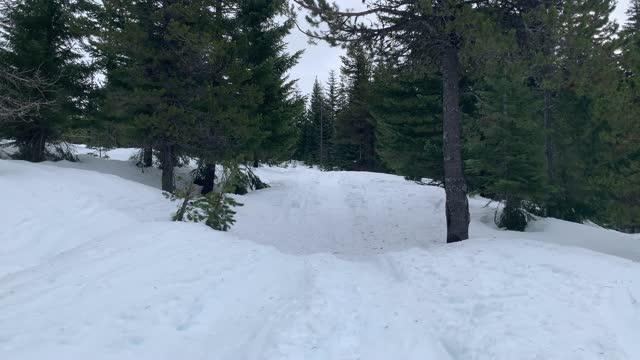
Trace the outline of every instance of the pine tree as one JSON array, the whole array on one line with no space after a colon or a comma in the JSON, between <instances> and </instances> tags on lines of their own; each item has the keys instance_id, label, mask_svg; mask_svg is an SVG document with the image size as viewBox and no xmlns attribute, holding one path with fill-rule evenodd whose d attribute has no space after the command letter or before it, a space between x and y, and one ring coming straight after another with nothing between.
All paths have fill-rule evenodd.
<instances>
[{"instance_id":1,"label":"pine tree","mask_svg":"<svg viewBox=\"0 0 640 360\"><path fill-rule=\"evenodd\" d=\"M401 175L413 180L420 180L425 177L438 181L443 180L442 157L441 81L437 75L427 73L420 76L416 76L406 69L385 66L378 69L374 79L374 99L371 107L376 123L377 152L386 167Z\"/></svg>"},{"instance_id":2,"label":"pine tree","mask_svg":"<svg viewBox=\"0 0 640 360\"><path fill-rule=\"evenodd\" d=\"M342 63L341 71L347 81L346 87L348 100L344 107L336 118L335 148L337 165L342 168L350 170L373 171L380 169L379 160L376 153L376 131L375 119L372 115L369 107L372 95L372 78L373 72L371 55L360 46L354 45L348 48L346 55L342 57Z\"/></svg>"},{"instance_id":3,"label":"pine tree","mask_svg":"<svg viewBox=\"0 0 640 360\"><path fill-rule=\"evenodd\" d=\"M270 161L282 161L290 158L294 150L297 137L294 121L303 110L304 105L302 97L295 92L295 80L288 80L287 72L298 62L301 52L290 54L285 52L286 45L284 39L294 26L294 21L288 12L288 2L284 0L244 0L239 2L237 26L241 28L247 45L246 62L251 71L250 84L258 89L259 97L254 116L259 119L259 127L256 140L248 143L250 147L245 151L253 151L252 156L256 166L259 160ZM277 20L278 16L289 16L282 24Z\"/></svg>"},{"instance_id":4,"label":"pine tree","mask_svg":"<svg viewBox=\"0 0 640 360\"><path fill-rule=\"evenodd\" d=\"M602 68L610 70L606 73L607 78L613 79L607 88L600 87L596 89L594 109L605 125L601 125L597 138L600 142L600 146L597 150L597 164L591 177L594 188L598 189L598 211L595 220L601 224L629 232L640 232L640 149L637 145L640 134L640 123L636 115L640 110L640 47L640 2L633 0L627 12L628 19L614 48L622 50L619 55L613 55L602 60ZM592 157L596 155L592 148ZM619 65L613 68L611 64Z\"/></svg>"},{"instance_id":5,"label":"pine tree","mask_svg":"<svg viewBox=\"0 0 640 360\"><path fill-rule=\"evenodd\" d=\"M145 1L133 3L119 0L110 0L103 3L115 25L106 28L104 51L108 61L118 62L108 74L109 100L125 119L131 119L131 135L139 143L159 150L162 173L162 189L171 192L174 188L174 168L179 153L187 154L205 159L225 158L245 146L256 131L259 122L251 113L255 111L255 99L260 96L258 90L247 84L250 75L244 56L248 43L237 40L245 38L233 22L236 17L230 17L236 10L235 5L216 0L189 1ZM129 14L121 19L117 14Z\"/></svg>"},{"instance_id":6,"label":"pine tree","mask_svg":"<svg viewBox=\"0 0 640 360\"><path fill-rule=\"evenodd\" d=\"M609 0L589 0L569 3L557 1L545 2L522 11L522 24L519 30L521 45L529 61L529 75L534 81L541 99L540 120L544 128L545 158L549 188L545 206L548 215L574 221L579 221L594 214L594 192L588 180L593 167L587 155L590 147L598 146L592 141L598 137L593 131L599 131L601 119L594 117L595 98L590 95L597 91L597 87L607 83L608 70L599 64L600 59L608 57L607 48L614 29L608 20L614 4Z\"/></svg>"},{"instance_id":7,"label":"pine tree","mask_svg":"<svg viewBox=\"0 0 640 360\"><path fill-rule=\"evenodd\" d=\"M332 168L336 165L335 160L336 156L335 141L335 128L341 105L340 92L339 94L340 89L336 73L334 70L330 70L326 86L326 106L325 115L323 123L323 136L326 140L324 160L324 166L327 168Z\"/></svg>"},{"instance_id":8,"label":"pine tree","mask_svg":"<svg viewBox=\"0 0 640 360\"><path fill-rule=\"evenodd\" d=\"M327 142L324 131L326 127L324 123L326 115L326 102L323 89L319 81L316 79L313 86L309 101L308 108L300 125L300 138L297 153L297 158L303 161L308 165L318 164L322 166L325 159Z\"/></svg>"},{"instance_id":9,"label":"pine tree","mask_svg":"<svg viewBox=\"0 0 640 360\"><path fill-rule=\"evenodd\" d=\"M640 81L640 80L636 80L640 75L640 0L632 0L626 13L628 18L628 19L620 33L620 46L622 50L622 56L621 61L627 77L631 79L633 83Z\"/></svg>"},{"instance_id":10,"label":"pine tree","mask_svg":"<svg viewBox=\"0 0 640 360\"><path fill-rule=\"evenodd\" d=\"M537 101L534 90L526 83L517 68L503 64L502 69L490 76L486 76L482 82L478 84L479 108L479 116L472 123L468 132L472 134L467 146L468 158L466 163L469 173L470 185L473 190L495 200L504 201L505 207L499 219L498 225L509 230L524 231L529 219L528 211L543 202L546 188L546 176L544 158L543 128L538 120L536 110L540 105Z\"/></svg>"},{"instance_id":11,"label":"pine tree","mask_svg":"<svg viewBox=\"0 0 640 360\"><path fill-rule=\"evenodd\" d=\"M24 115L23 121L6 123L0 131L0 135L14 139L19 147L21 158L36 162L45 160L47 142L60 140L64 131L73 125L82 114L83 106L89 87L88 82L91 68L82 62L81 38L88 35L90 21L86 15L91 8L90 4L82 0L18 0L5 5L1 30L5 43L0 52L0 62L4 71L19 75L23 78L38 79L47 87L22 88L22 96L29 98L37 98L49 105Z\"/></svg>"}]
</instances>

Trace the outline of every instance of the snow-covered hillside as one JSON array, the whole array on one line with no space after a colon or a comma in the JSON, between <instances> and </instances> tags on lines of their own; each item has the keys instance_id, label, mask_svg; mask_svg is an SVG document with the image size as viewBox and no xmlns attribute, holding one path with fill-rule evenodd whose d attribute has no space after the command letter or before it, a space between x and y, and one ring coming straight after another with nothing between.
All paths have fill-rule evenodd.
<instances>
[{"instance_id":1,"label":"snow-covered hillside","mask_svg":"<svg viewBox=\"0 0 640 360\"><path fill-rule=\"evenodd\" d=\"M202 225L169 222L174 205L161 195L157 171L142 172L127 160L132 150L119 150L116 161L81 156L82 162L36 164L0 159L0 359L178 359L367 359L640 359L640 238L594 227L547 219L535 222L528 233L498 231L492 223L493 209L483 199L472 199L472 240L452 245L444 245L443 191L439 188L417 185L392 175L348 172L321 172L303 167L259 169L258 175L273 186L238 198L245 206L238 209L237 224L229 233L216 232Z\"/></svg>"}]
</instances>

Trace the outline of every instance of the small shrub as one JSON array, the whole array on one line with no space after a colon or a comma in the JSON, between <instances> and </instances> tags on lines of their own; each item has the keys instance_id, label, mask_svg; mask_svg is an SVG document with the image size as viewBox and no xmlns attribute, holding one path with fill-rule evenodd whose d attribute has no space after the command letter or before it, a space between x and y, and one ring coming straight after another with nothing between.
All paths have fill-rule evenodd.
<instances>
[{"instance_id":1,"label":"small shrub","mask_svg":"<svg viewBox=\"0 0 640 360\"><path fill-rule=\"evenodd\" d=\"M229 181L228 186L229 184L228 192L238 195L244 195L251 191L268 188L270 186L265 183L252 171L250 167L246 167L242 169L236 164L225 164L225 168Z\"/></svg>"},{"instance_id":2,"label":"small shrub","mask_svg":"<svg viewBox=\"0 0 640 360\"><path fill-rule=\"evenodd\" d=\"M530 217L528 213L523 209L519 205L518 207L519 203L515 206L508 202L500 215L499 221L497 225L501 228L508 230L517 231L524 231L528 223Z\"/></svg>"}]
</instances>

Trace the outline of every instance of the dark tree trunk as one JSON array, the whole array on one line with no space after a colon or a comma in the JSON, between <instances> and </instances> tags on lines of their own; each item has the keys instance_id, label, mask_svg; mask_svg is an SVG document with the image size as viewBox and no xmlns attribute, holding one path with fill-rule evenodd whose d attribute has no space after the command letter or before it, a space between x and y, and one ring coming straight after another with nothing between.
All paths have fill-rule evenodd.
<instances>
[{"instance_id":1,"label":"dark tree trunk","mask_svg":"<svg viewBox=\"0 0 640 360\"><path fill-rule=\"evenodd\" d=\"M545 140L545 151L547 171L548 180L552 183L554 179L553 156L552 126L551 105L551 94L549 90L544 90L544 109L543 109Z\"/></svg>"},{"instance_id":2,"label":"dark tree trunk","mask_svg":"<svg viewBox=\"0 0 640 360\"><path fill-rule=\"evenodd\" d=\"M444 181L446 201L447 243L457 242L468 239L468 230L470 219L467 195L467 187L463 172L462 153L462 129L459 105L459 95L460 67L458 55L457 38L453 35L445 43L442 61L443 91L443 129Z\"/></svg>"},{"instance_id":3,"label":"dark tree trunk","mask_svg":"<svg viewBox=\"0 0 640 360\"><path fill-rule=\"evenodd\" d=\"M253 160L253 166L254 168L258 168L259 166L259 160L257 156L258 155L256 155Z\"/></svg>"},{"instance_id":4,"label":"dark tree trunk","mask_svg":"<svg viewBox=\"0 0 640 360\"><path fill-rule=\"evenodd\" d=\"M175 189L174 174L174 161L173 146L165 144L161 148L160 155L161 159L162 179L162 190L168 192L173 193Z\"/></svg>"},{"instance_id":5,"label":"dark tree trunk","mask_svg":"<svg viewBox=\"0 0 640 360\"><path fill-rule=\"evenodd\" d=\"M216 164L213 162L207 162L203 169L204 178L203 185L201 192L202 195L205 195L213 191L215 182L215 174Z\"/></svg>"},{"instance_id":6,"label":"dark tree trunk","mask_svg":"<svg viewBox=\"0 0 640 360\"><path fill-rule=\"evenodd\" d=\"M143 148L143 166L146 167L151 167L153 164L153 150L151 146L148 146Z\"/></svg>"},{"instance_id":7,"label":"dark tree trunk","mask_svg":"<svg viewBox=\"0 0 640 360\"><path fill-rule=\"evenodd\" d=\"M23 159L32 162L40 162L45 161L46 140L46 136L42 132L38 132L25 144L20 148L21 156Z\"/></svg>"},{"instance_id":8,"label":"dark tree trunk","mask_svg":"<svg viewBox=\"0 0 640 360\"><path fill-rule=\"evenodd\" d=\"M555 180L554 167L554 154L552 134L552 125L551 102L551 91L545 89L543 96L544 100L543 117L544 138L546 167L547 173L547 178L550 185L554 184ZM550 217L560 217L560 214L558 210L558 204L554 201L553 196L547 204L546 211L546 215Z\"/></svg>"}]
</instances>

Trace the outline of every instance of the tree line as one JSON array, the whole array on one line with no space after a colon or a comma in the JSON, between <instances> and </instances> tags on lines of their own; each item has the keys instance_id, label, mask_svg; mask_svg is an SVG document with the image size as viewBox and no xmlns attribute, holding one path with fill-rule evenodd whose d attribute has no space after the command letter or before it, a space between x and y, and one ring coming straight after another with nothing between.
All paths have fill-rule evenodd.
<instances>
[{"instance_id":1,"label":"tree line","mask_svg":"<svg viewBox=\"0 0 640 360\"><path fill-rule=\"evenodd\" d=\"M197 158L197 180L206 194L214 189L216 164L237 169L239 164L285 161L293 158L328 169L393 172L413 180L429 179L445 188L448 243L468 239L469 212L467 194L479 194L505 204L497 223L506 229L523 230L532 215L551 216L572 221L589 220L625 231L637 231L640 223L640 81L640 1L632 1L628 21L621 29L609 20L614 0L367 0L363 11L346 11L325 0L292 0L307 16L309 26L298 24L309 37L347 48L339 73L332 73L326 85L316 82L308 98L302 97L287 74L301 54L286 52L284 37L295 28L295 15L287 0L4 0L0 6L0 137L13 140L19 149L18 158L36 162L50 158L48 145L60 141L75 141L103 147L126 146L141 148L141 165L153 166L154 153L162 172L162 190L176 193L174 167ZM253 173L227 175L261 185Z\"/></svg>"},{"instance_id":2,"label":"tree line","mask_svg":"<svg viewBox=\"0 0 640 360\"><path fill-rule=\"evenodd\" d=\"M306 32L310 37L348 48L338 77L334 72L324 86L316 81L305 116L299 123L301 133L296 158L328 168L393 172L414 180L429 179L444 186L447 199L448 242L467 239L469 218L467 194L479 194L505 204L496 221L501 228L523 231L532 216L550 216L577 222L588 220L624 231L638 232L640 221L640 56L640 1L633 0L628 11L628 22L620 28L609 19L616 2L607 0L425 1L369 0L364 11L344 10L324 0L295 0L298 5L310 11Z\"/></svg>"}]
</instances>

